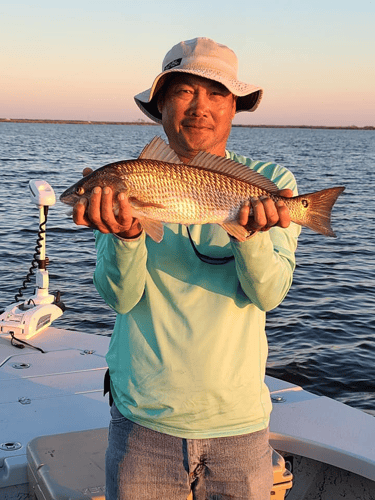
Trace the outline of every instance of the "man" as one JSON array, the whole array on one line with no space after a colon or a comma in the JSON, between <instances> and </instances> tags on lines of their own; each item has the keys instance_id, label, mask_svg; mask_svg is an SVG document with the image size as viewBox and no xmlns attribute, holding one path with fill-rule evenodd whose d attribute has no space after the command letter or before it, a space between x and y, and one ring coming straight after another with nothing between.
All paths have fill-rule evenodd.
<instances>
[{"instance_id":1,"label":"man","mask_svg":"<svg viewBox=\"0 0 375 500\"><path fill-rule=\"evenodd\" d=\"M291 285L299 227L291 223L288 210L282 202L276 204L269 198L253 199L241 209L238 222L249 230L249 238L243 242L236 241L217 225L190 226L191 235L202 254L207 254L211 262L223 258L226 264L214 265L198 260L191 247L186 227L176 224L166 224L163 242L158 244L146 236L138 221L132 217L130 205L123 193L119 195L120 212L115 216L112 209L113 191L96 187L87 205L84 199L74 207L74 222L96 228L97 264L94 277L95 285L107 304L118 313L107 358L113 402L106 465L107 500L123 499L142 500L185 500L191 491L194 499L240 499L269 500L272 486L271 452L268 442L268 429L271 406L269 393L264 381L267 346L265 331L265 312L275 307L283 300ZM175 45L164 59L162 72L155 80L151 89L135 97L136 102L145 114L163 126L170 145L184 163L202 150L243 163L273 180L287 197L296 193L296 183L291 173L278 165L253 161L225 150L235 112L256 110L262 95L260 88L237 81L237 57L230 49L204 37ZM226 261L229 253L235 259Z\"/></svg>"}]
</instances>

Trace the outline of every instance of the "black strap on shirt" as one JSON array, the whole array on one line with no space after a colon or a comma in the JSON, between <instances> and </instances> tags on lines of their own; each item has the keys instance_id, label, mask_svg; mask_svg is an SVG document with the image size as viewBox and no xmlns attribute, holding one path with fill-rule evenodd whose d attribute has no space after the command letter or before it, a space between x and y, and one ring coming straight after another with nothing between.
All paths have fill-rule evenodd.
<instances>
[{"instance_id":1,"label":"black strap on shirt","mask_svg":"<svg viewBox=\"0 0 375 500\"><path fill-rule=\"evenodd\" d=\"M213 265L221 265L226 264L231 261L234 260L234 256L218 257L219 258L207 256L199 252L195 245L190 233L188 226L187 228L188 236L191 244L195 253L200 260L206 263Z\"/></svg>"},{"instance_id":2,"label":"black strap on shirt","mask_svg":"<svg viewBox=\"0 0 375 500\"><path fill-rule=\"evenodd\" d=\"M113 398L111 393L110 382L110 378L109 369L107 369L106 373L105 371L104 381L104 385L103 396L105 396L108 392L109 394L109 405L112 406L113 402Z\"/></svg>"}]
</instances>

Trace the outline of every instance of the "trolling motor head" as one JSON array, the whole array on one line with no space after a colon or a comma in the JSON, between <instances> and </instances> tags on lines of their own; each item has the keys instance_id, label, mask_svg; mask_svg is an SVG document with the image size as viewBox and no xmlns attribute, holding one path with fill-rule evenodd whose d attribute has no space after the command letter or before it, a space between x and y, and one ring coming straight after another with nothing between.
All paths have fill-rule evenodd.
<instances>
[{"instance_id":1,"label":"trolling motor head","mask_svg":"<svg viewBox=\"0 0 375 500\"><path fill-rule=\"evenodd\" d=\"M31 199L38 207L51 206L56 203L56 199L55 194L52 188L46 181L40 180L29 180L29 187Z\"/></svg>"},{"instance_id":2,"label":"trolling motor head","mask_svg":"<svg viewBox=\"0 0 375 500\"><path fill-rule=\"evenodd\" d=\"M0 335L4 333L16 336L19 340L31 338L45 329L56 319L63 314L65 307L61 301L59 291L56 295L51 295L48 290L49 282L48 272L46 269L48 262L46 255L46 233L45 228L47 219L48 207L54 205L56 201L55 193L52 188L46 181L40 180L31 180L29 183L30 195L32 200L39 208L39 228L38 237L33 260L28 274L23 282L23 286L19 289L19 293L15 297L16 303L9 305L0 316ZM30 282L30 277L35 274L36 280L36 286L33 295L20 302L19 300L23 295L22 291L26 289L26 285Z\"/></svg>"}]
</instances>

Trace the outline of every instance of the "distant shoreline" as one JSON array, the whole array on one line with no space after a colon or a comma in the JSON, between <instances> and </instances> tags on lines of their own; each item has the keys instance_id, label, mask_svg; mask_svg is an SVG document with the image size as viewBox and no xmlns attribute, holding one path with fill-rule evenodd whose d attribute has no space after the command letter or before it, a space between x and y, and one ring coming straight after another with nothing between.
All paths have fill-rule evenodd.
<instances>
[{"instance_id":1,"label":"distant shoreline","mask_svg":"<svg viewBox=\"0 0 375 500\"><path fill-rule=\"evenodd\" d=\"M60 124L96 125L126 125L149 126L159 126L156 123L143 121L130 122L108 121L95 121L73 120L64 120L42 119L16 119L0 118L0 122L15 123L37 123ZM323 129L346 130L375 130L375 126L369 126L359 127L354 125L352 126L322 126L306 125L255 125L233 124L232 127L255 128L289 128L312 129Z\"/></svg>"}]
</instances>

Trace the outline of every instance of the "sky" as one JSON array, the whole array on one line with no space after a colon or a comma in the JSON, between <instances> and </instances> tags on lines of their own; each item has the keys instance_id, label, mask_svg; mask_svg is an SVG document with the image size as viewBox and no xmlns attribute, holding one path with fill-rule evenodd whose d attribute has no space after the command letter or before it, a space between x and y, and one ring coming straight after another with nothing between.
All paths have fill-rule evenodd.
<instances>
[{"instance_id":1,"label":"sky","mask_svg":"<svg viewBox=\"0 0 375 500\"><path fill-rule=\"evenodd\" d=\"M171 47L180 41L202 36L208 37L233 49L239 58L239 79L262 87L264 91L263 101L255 112L238 113L233 123L260 125L375 126L375 0L284 0L187 0L92 0L36 1L0 0L0 118L68 119L98 121L148 121L135 104L132 96L150 87L155 77L160 73L162 60Z\"/></svg>"}]
</instances>

